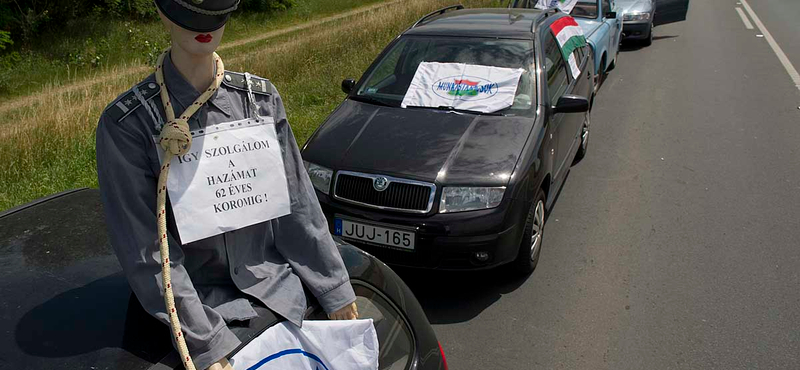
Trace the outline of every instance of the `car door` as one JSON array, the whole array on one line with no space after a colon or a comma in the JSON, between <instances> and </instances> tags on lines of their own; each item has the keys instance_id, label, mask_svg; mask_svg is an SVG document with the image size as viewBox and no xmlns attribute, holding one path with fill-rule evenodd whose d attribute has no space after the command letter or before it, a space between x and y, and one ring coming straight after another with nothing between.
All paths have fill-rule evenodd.
<instances>
[{"instance_id":1,"label":"car door","mask_svg":"<svg viewBox=\"0 0 800 370\"><path fill-rule=\"evenodd\" d=\"M610 0L602 0L601 4L603 21L610 26L609 44L608 46L609 60L613 60L617 52L620 41L621 29L622 29L621 14L617 15L616 10L614 6L614 2ZM611 19L612 12L614 17Z\"/></svg>"},{"instance_id":2,"label":"car door","mask_svg":"<svg viewBox=\"0 0 800 370\"><path fill-rule=\"evenodd\" d=\"M655 26L678 22L686 20L689 4L689 0L656 0L656 10L653 21L653 25Z\"/></svg>"},{"instance_id":3,"label":"car door","mask_svg":"<svg viewBox=\"0 0 800 370\"><path fill-rule=\"evenodd\" d=\"M565 164L569 154L575 134L574 127L574 114L552 113L552 107L556 105L560 97L571 92L571 87L572 80L567 70L567 66L555 37L549 28L543 28L546 32L540 32L543 52L543 63L545 94L543 101L547 107L549 123L551 126L555 142L553 154L554 173L553 178L556 184L560 183L562 177L565 172Z\"/></svg>"}]
</instances>

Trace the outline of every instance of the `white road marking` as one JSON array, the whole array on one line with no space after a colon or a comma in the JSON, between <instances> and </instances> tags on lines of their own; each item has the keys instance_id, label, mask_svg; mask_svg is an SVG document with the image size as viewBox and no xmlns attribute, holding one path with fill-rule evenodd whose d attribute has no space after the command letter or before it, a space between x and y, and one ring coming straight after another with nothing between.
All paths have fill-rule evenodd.
<instances>
[{"instance_id":1,"label":"white road marking","mask_svg":"<svg viewBox=\"0 0 800 370\"><path fill-rule=\"evenodd\" d=\"M746 28L746 29L750 30L754 28L752 24L744 13L744 12L740 7L736 7L735 9L741 18Z\"/></svg>"},{"instance_id":2,"label":"white road marking","mask_svg":"<svg viewBox=\"0 0 800 370\"><path fill-rule=\"evenodd\" d=\"M746 0L741 0L743 6L764 36L778 58L783 65L796 87L800 90L800 75L781 48L749 5Z\"/></svg>"}]
</instances>

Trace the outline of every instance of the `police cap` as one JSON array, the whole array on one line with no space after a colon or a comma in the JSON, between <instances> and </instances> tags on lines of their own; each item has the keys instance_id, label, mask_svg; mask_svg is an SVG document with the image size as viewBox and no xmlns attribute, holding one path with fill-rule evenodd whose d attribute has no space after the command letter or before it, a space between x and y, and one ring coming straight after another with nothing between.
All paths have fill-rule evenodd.
<instances>
[{"instance_id":1,"label":"police cap","mask_svg":"<svg viewBox=\"0 0 800 370\"><path fill-rule=\"evenodd\" d=\"M238 8L240 0L155 0L156 4L163 14L174 23L187 30L198 32L211 32L220 28L226 23L229 18L231 13Z\"/></svg>"}]
</instances>

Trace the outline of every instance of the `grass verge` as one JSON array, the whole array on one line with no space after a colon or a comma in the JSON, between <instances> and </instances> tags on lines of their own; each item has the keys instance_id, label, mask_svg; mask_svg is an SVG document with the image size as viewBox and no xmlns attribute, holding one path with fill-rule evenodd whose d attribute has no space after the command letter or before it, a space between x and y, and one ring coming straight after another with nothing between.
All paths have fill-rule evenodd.
<instances>
[{"instance_id":1,"label":"grass verge","mask_svg":"<svg viewBox=\"0 0 800 370\"><path fill-rule=\"evenodd\" d=\"M339 22L322 24L283 36L277 40L266 40L257 47L247 47L252 51L232 50L221 53L228 69L250 72L272 80L282 94L298 144L302 144L344 97L339 88L342 78L359 77L376 55L394 38L423 14L453 3L453 0L407 0L353 16ZM46 195L72 188L97 186L94 140L94 129L104 107L122 92L141 79L142 75L124 73L120 70L121 77L102 84L55 95L54 98L5 113L0 122L0 211ZM502 6L502 0L466 0L463 4L472 7L487 7Z\"/></svg>"},{"instance_id":2,"label":"grass verge","mask_svg":"<svg viewBox=\"0 0 800 370\"><path fill-rule=\"evenodd\" d=\"M85 18L65 23L62 29L43 34L24 48L0 57L0 66L7 70L0 71L0 103L45 89L96 77L125 66L150 64L168 44L169 39L159 21L142 22L104 19L101 15L90 15ZM379 3L384 0L303 0L284 12L235 13L226 27L226 41L236 41L249 38L259 34L300 24L371 4ZM5 58L10 66L2 63Z\"/></svg>"}]
</instances>

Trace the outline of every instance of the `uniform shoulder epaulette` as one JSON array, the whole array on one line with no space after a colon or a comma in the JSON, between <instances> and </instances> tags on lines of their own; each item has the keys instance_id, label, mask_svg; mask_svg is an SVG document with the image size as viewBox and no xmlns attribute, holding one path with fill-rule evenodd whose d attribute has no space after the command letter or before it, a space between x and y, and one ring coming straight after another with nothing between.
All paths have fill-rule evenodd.
<instances>
[{"instance_id":1,"label":"uniform shoulder epaulette","mask_svg":"<svg viewBox=\"0 0 800 370\"><path fill-rule=\"evenodd\" d=\"M246 79L244 73L225 71L225 75L222 82L227 86L240 90L247 91ZM271 95L272 91L271 83L266 79L251 74L251 82L250 86L254 94Z\"/></svg>"},{"instance_id":2,"label":"uniform shoulder epaulette","mask_svg":"<svg viewBox=\"0 0 800 370\"><path fill-rule=\"evenodd\" d=\"M114 102L107 107L105 114L115 121L119 121L125 118L135 110L141 106L141 101L137 98L133 88L123 94ZM155 82L151 81L145 81L136 86L141 93L145 100L149 100L160 94L160 90Z\"/></svg>"}]
</instances>

